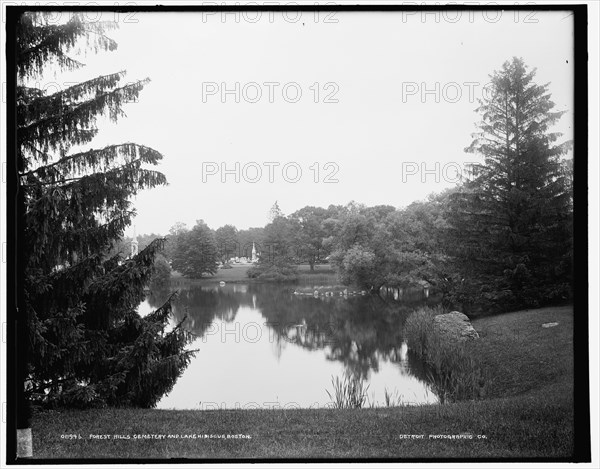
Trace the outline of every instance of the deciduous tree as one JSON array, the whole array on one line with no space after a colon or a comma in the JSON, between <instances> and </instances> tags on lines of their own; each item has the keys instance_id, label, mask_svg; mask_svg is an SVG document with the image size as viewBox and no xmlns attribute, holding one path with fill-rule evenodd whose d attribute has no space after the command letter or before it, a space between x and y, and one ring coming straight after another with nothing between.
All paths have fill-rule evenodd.
<instances>
[{"instance_id":1,"label":"deciduous tree","mask_svg":"<svg viewBox=\"0 0 600 469\"><path fill-rule=\"evenodd\" d=\"M213 231L205 224L203 220L198 220L196 224L191 230L180 233L177 237L172 260L172 267L186 277L193 278L200 278L205 274L213 275L217 272L218 251Z\"/></svg>"},{"instance_id":2,"label":"deciduous tree","mask_svg":"<svg viewBox=\"0 0 600 469\"><path fill-rule=\"evenodd\" d=\"M224 225L216 230L215 235L215 239L217 244L218 254L220 259L223 263L227 262L230 258L239 256L240 250L238 239L238 231L234 225Z\"/></svg>"}]
</instances>

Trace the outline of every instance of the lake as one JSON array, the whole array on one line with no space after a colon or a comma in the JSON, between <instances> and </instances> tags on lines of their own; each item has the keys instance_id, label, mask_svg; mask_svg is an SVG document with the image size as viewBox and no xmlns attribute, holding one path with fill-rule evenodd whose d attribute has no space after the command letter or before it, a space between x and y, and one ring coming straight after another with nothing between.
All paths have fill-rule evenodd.
<instances>
[{"instance_id":1,"label":"lake","mask_svg":"<svg viewBox=\"0 0 600 469\"><path fill-rule=\"evenodd\" d=\"M197 337L190 347L199 350L170 393L164 396L156 407L162 409L306 408L320 408L333 406L326 390L333 394L332 376L342 378L345 372L361 378L368 387L366 406L384 406L386 392L397 403L413 404L436 403L438 399L428 386L425 365L408 351L402 332L406 317L417 304L383 299L377 295L318 297L293 294L299 286L274 284L238 283L225 285L188 283L171 288L180 292L174 303L173 326L187 315L186 328ZM161 305L170 293L166 291L151 293L140 308L140 313L145 314Z\"/></svg>"}]
</instances>

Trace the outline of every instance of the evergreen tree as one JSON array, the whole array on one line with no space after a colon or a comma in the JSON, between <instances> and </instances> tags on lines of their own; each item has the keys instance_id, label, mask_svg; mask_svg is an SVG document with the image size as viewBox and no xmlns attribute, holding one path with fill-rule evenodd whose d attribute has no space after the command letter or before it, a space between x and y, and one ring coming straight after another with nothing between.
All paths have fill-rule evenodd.
<instances>
[{"instance_id":1,"label":"evergreen tree","mask_svg":"<svg viewBox=\"0 0 600 469\"><path fill-rule=\"evenodd\" d=\"M268 218L269 222L272 222L278 218L283 216L283 213L280 208L277 201L276 200L274 204L269 211Z\"/></svg>"},{"instance_id":2,"label":"evergreen tree","mask_svg":"<svg viewBox=\"0 0 600 469\"><path fill-rule=\"evenodd\" d=\"M71 70L84 65L69 56L86 39L88 49L111 51L118 47L105 33L116 24L103 22L87 23L76 13L65 24L50 24L48 14L27 12L19 17L16 25L17 105L17 158L20 219L23 224L23 236L20 242L21 260L24 266L23 301L19 306L19 317L27 317L30 335L30 356L26 381L28 397L40 405L96 406L111 405L153 406L172 386L189 361L193 352L183 350L190 338L179 323L172 331L166 332L171 309L171 298L153 313L142 318L135 310L144 298L144 289L153 274L155 256L165 240L156 239L131 260L118 254L107 258L106 254L117 240L121 239L134 214L131 198L138 191L167 183L163 174L143 167L157 164L163 155L152 149L135 143L114 144L103 148L85 148L99 132L96 123L99 116L106 115L114 122L123 115L122 103L137 98L148 79L120 86L125 71L97 77L51 94L27 85L33 78L41 78L48 67L58 70Z\"/></svg>"},{"instance_id":3,"label":"evergreen tree","mask_svg":"<svg viewBox=\"0 0 600 469\"><path fill-rule=\"evenodd\" d=\"M482 119L478 125L479 131L466 151L481 155L484 161L472 166L472 176L459 191L453 194L449 219L451 227L451 253L467 276L481 284L468 294L482 293L485 298L504 303L504 307L515 306L535 306L541 301L566 297L570 289L572 241L571 236L572 202L568 172L561 157L570 148L570 142L555 144L561 135L550 130L564 112L554 111L547 84L539 85L534 82L535 70L528 70L522 59L514 58L490 76L494 92L482 99L477 110Z\"/></svg>"}]
</instances>

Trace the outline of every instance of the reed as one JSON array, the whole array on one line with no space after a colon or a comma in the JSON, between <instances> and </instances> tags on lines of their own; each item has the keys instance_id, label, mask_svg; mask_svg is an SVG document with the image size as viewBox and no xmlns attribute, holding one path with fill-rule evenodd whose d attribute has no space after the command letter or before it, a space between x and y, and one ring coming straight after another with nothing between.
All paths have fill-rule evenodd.
<instances>
[{"instance_id":1,"label":"reed","mask_svg":"<svg viewBox=\"0 0 600 469\"><path fill-rule=\"evenodd\" d=\"M423 307L415 311L407 319L404 332L406 341L409 348L426 362L429 368L428 375L429 384L433 392L438 396L440 403L453 402L481 398L485 396L491 384L491 379L478 359L469 349L469 344L450 341L439 333L434 326L434 317L444 312L440 307L431 308Z\"/></svg>"},{"instance_id":2,"label":"reed","mask_svg":"<svg viewBox=\"0 0 600 469\"><path fill-rule=\"evenodd\" d=\"M334 407L338 409L353 409L362 408L367 401L369 385L365 385L363 378L347 372L345 372L342 378L332 376L332 380L333 390L331 394L327 389L326 391Z\"/></svg>"}]
</instances>

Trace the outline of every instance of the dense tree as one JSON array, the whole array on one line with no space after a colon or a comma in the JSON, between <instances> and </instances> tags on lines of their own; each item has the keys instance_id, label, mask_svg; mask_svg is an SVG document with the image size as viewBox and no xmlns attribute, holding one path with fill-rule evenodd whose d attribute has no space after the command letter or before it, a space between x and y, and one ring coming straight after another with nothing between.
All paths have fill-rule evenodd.
<instances>
[{"instance_id":1,"label":"dense tree","mask_svg":"<svg viewBox=\"0 0 600 469\"><path fill-rule=\"evenodd\" d=\"M169 229L169 233L166 235L167 241L165 244L164 257L170 262L172 261L175 248L179 234L186 232L188 229L186 224L182 222L177 222Z\"/></svg>"},{"instance_id":2,"label":"dense tree","mask_svg":"<svg viewBox=\"0 0 600 469\"><path fill-rule=\"evenodd\" d=\"M106 254L116 240L121 239L135 212L130 201L137 191L166 183L161 173L144 167L158 164L163 155L152 149L135 143L116 144L101 148L83 147L91 143L98 130L95 124L99 116L106 115L114 122L123 115L122 103L136 99L148 79L119 86L125 71L91 79L54 93L35 88L29 83L43 76L46 66L54 66L54 71L77 68L83 65L69 55L88 40L88 48L113 51L118 45L105 34L115 23L85 23L80 14L73 14L65 24L51 23L48 14L25 13L17 19L16 57L18 84L16 92L18 193L19 221L23 229L19 242L20 261L24 269L24 279L18 279L21 290L18 322L27 319L31 346L26 380L28 396L37 404L78 406L109 405L153 406L171 387L190 359L191 352L183 351L190 338L179 326L166 333L171 307L170 300L148 316L142 317L135 311L153 272L155 255L162 247L162 239L152 242L134 258L126 260L120 254L107 258Z\"/></svg>"},{"instance_id":3,"label":"dense tree","mask_svg":"<svg viewBox=\"0 0 600 469\"><path fill-rule=\"evenodd\" d=\"M162 253L156 256L154 263L154 272L151 278L150 289L153 290L164 290L169 288L169 284L171 276L171 267L169 263Z\"/></svg>"},{"instance_id":4,"label":"dense tree","mask_svg":"<svg viewBox=\"0 0 600 469\"><path fill-rule=\"evenodd\" d=\"M235 255L249 257L251 256L253 244L259 254L262 250L264 245L265 232L264 227L253 227L251 228L238 230L239 254Z\"/></svg>"},{"instance_id":5,"label":"dense tree","mask_svg":"<svg viewBox=\"0 0 600 469\"><path fill-rule=\"evenodd\" d=\"M382 286L401 288L420 288L425 284L437 285L444 269L444 260L439 233L444 225L443 212L447 193L436 196L431 196L427 201L414 203L402 210L389 206L380 206L368 207L352 203L343 209L337 211L337 219L330 218L323 224L334 234L326 240L332 247L331 262L339 273L342 281L377 292Z\"/></svg>"},{"instance_id":6,"label":"dense tree","mask_svg":"<svg viewBox=\"0 0 600 469\"><path fill-rule=\"evenodd\" d=\"M449 197L456 189L451 189L438 194L432 194L426 200L414 202L404 209L388 214L385 221L385 228L388 232L390 249L390 260L387 264L390 271L386 280L387 285L403 288L427 284L441 290L444 288L444 279L452 269L444 252L445 242L444 234L448 223L445 218Z\"/></svg>"},{"instance_id":7,"label":"dense tree","mask_svg":"<svg viewBox=\"0 0 600 469\"><path fill-rule=\"evenodd\" d=\"M354 244L342 253L338 251L334 257L335 265L343 283L356 285L362 288L368 288L371 290L378 290L385 282L385 277L380 267L379 260L373 250L367 246L358 244Z\"/></svg>"},{"instance_id":8,"label":"dense tree","mask_svg":"<svg viewBox=\"0 0 600 469\"><path fill-rule=\"evenodd\" d=\"M503 304L505 307L534 306L544 299L551 301L566 297L570 288L572 241L571 236L572 202L568 169L561 157L569 150L570 142L556 144L560 134L552 132L551 127L564 113L554 110L547 84L539 85L534 82L535 70L529 70L522 59L513 58L490 76L493 92L481 99L477 112L482 116L478 131L467 150L481 156L483 161L472 166L473 175L453 197L449 217L452 238L461 241L450 246L458 269L464 272L472 287L470 292Z\"/></svg>"},{"instance_id":9,"label":"dense tree","mask_svg":"<svg viewBox=\"0 0 600 469\"><path fill-rule=\"evenodd\" d=\"M297 263L296 252L294 241L298 228L296 222L286 217L281 216L276 218L272 222L265 226L265 233L263 251L261 261L271 263L282 264L293 264Z\"/></svg>"},{"instance_id":10,"label":"dense tree","mask_svg":"<svg viewBox=\"0 0 600 469\"><path fill-rule=\"evenodd\" d=\"M227 262L230 258L239 256L240 250L238 239L238 231L234 225L225 225L215 230L215 238L217 245L218 254L220 259L223 263Z\"/></svg>"},{"instance_id":11,"label":"dense tree","mask_svg":"<svg viewBox=\"0 0 600 469\"><path fill-rule=\"evenodd\" d=\"M385 227L385 220L390 213L394 213L394 207L388 206L369 207L352 202L341 210L333 228L334 235L331 240L332 247L331 262L338 272L343 282L355 284L360 287L376 291L387 282L388 271L386 264L389 260L392 253L388 231Z\"/></svg>"},{"instance_id":12,"label":"dense tree","mask_svg":"<svg viewBox=\"0 0 600 469\"><path fill-rule=\"evenodd\" d=\"M297 231L297 226L295 222L284 216L278 216L264 228L264 241L261 247L261 254L257 265L249 269L247 273L249 277L272 281L289 281L296 280L298 276L298 272L295 266L298 262L296 255L294 243L295 234Z\"/></svg>"},{"instance_id":13,"label":"dense tree","mask_svg":"<svg viewBox=\"0 0 600 469\"><path fill-rule=\"evenodd\" d=\"M324 247L323 242L326 236L324 222L327 218L328 213L326 209L319 207L306 206L290 215L289 218L294 221L298 229L294 237L294 245L297 257L300 261L307 262L313 272L315 264L325 258L328 254L328 250Z\"/></svg>"},{"instance_id":14,"label":"dense tree","mask_svg":"<svg viewBox=\"0 0 600 469\"><path fill-rule=\"evenodd\" d=\"M195 226L190 230L179 233L176 240L171 266L175 270L179 272L186 277L193 278L200 278L205 274L215 275L218 265L218 252L214 234L203 220L198 220Z\"/></svg>"}]
</instances>

